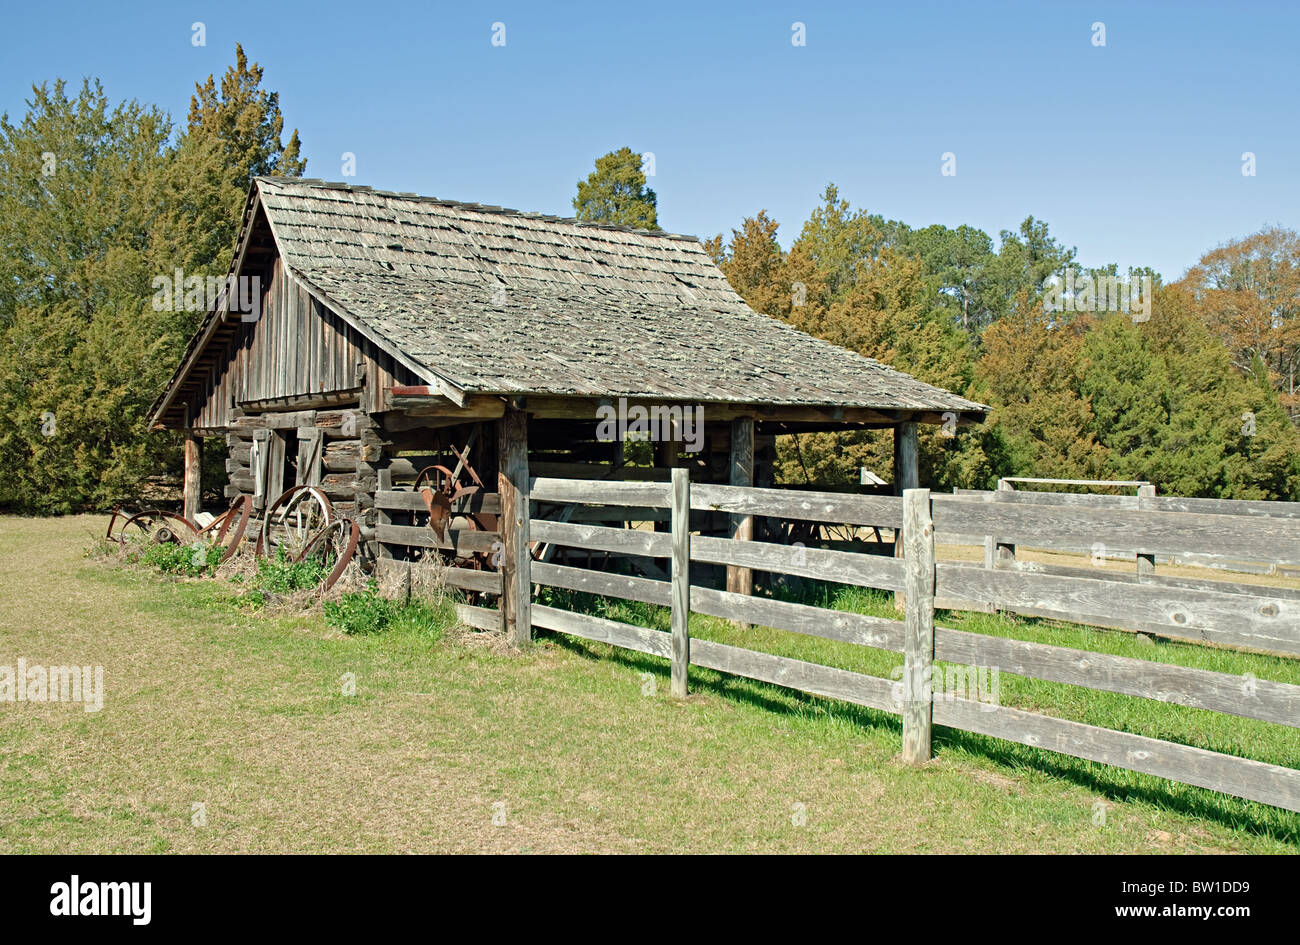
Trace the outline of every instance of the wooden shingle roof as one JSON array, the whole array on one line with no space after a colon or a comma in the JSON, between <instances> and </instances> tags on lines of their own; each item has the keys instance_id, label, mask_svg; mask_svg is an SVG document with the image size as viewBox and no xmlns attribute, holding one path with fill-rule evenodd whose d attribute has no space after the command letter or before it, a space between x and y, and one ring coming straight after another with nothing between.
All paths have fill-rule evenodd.
<instances>
[{"instance_id":1,"label":"wooden shingle roof","mask_svg":"<svg viewBox=\"0 0 1300 945\"><path fill-rule=\"evenodd\" d=\"M751 404L833 406L981 414L985 407L800 331L748 308L695 238L307 179L257 178L254 187L287 270L326 302L432 381L448 382L467 394L549 394Z\"/></svg>"}]
</instances>

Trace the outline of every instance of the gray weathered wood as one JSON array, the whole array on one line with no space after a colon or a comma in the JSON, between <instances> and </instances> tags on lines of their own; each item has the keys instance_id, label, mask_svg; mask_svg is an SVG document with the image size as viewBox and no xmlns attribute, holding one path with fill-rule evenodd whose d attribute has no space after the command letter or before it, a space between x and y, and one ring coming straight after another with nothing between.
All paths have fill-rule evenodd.
<instances>
[{"instance_id":1,"label":"gray weathered wood","mask_svg":"<svg viewBox=\"0 0 1300 945\"><path fill-rule=\"evenodd\" d=\"M502 591L501 573L489 571L465 568L449 567L442 572L442 578L445 584L464 590L491 595L500 596Z\"/></svg>"},{"instance_id":2,"label":"gray weathered wood","mask_svg":"<svg viewBox=\"0 0 1300 945\"><path fill-rule=\"evenodd\" d=\"M464 604L457 604L456 609L456 614L459 621L467 626L483 630L501 632L503 628L500 610L491 608L480 607Z\"/></svg>"},{"instance_id":3,"label":"gray weathered wood","mask_svg":"<svg viewBox=\"0 0 1300 945\"><path fill-rule=\"evenodd\" d=\"M783 545L767 542L741 542L698 535L692 542L692 560L717 564L737 564L760 570L888 590L902 590L904 582L904 566L901 560L881 556Z\"/></svg>"},{"instance_id":4,"label":"gray weathered wood","mask_svg":"<svg viewBox=\"0 0 1300 945\"><path fill-rule=\"evenodd\" d=\"M184 439L184 449L183 515L191 521L201 509L201 488L202 442L200 438L191 432L186 432Z\"/></svg>"},{"instance_id":5,"label":"gray weathered wood","mask_svg":"<svg viewBox=\"0 0 1300 945\"><path fill-rule=\"evenodd\" d=\"M1271 516L1234 516L1218 514L1025 505L975 496L935 495L933 502L935 525L939 533L994 534L1000 541L1040 548L1087 551L1099 542L1109 551L1126 550L1154 554L1206 554L1218 557L1289 564L1300 562L1300 520Z\"/></svg>"},{"instance_id":6,"label":"gray weathered wood","mask_svg":"<svg viewBox=\"0 0 1300 945\"><path fill-rule=\"evenodd\" d=\"M660 631L651 630L598 617L567 611L535 603L532 609L532 619L536 626L630 649L671 660L671 634Z\"/></svg>"},{"instance_id":7,"label":"gray weathered wood","mask_svg":"<svg viewBox=\"0 0 1300 945\"><path fill-rule=\"evenodd\" d=\"M499 519L503 549L502 565L503 589L501 604L508 639L514 646L522 646L531 639L530 516L530 482L528 462L528 418L526 412L511 405L497 422L498 430L499 493L502 512Z\"/></svg>"},{"instance_id":8,"label":"gray weathered wood","mask_svg":"<svg viewBox=\"0 0 1300 945\"><path fill-rule=\"evenodd\" d=\"M1242 582L1237 580L1219 580L1207 578L1188 578L1179 576L1155 575L1144 577L1140 582L1136 573L1088 566L1084 567L1052 564L1028 560L1011 562L998 567L1017 572L1110 581L1127 584L1142 583L1166 587L1234 594L1250 597L1261 596L1300 601L1300 588L1291 588ZM945 562L954 566L965 567L974 566L972 562Z\"/></svg>"},{"instance_id":9,"label":"gray weathered wood","mask_svg":"<svg viewBox=\"0 0 1300 945\"><path fill-rule=\"evenodd\" d=\"M1143 631L1190 640L1287 653L1300 653L1300 602L1292 599L1267 596L1267 588L1260 588L1257 596L1106 580L1103 573L1092 579L997 569L990 571L944 562L937 566L937 594L944 606L962 610L963 602L996 600L1000 608L1019 613L1119 629Z\"/></svg>"},{"instance_id":10,"label":"gray weathered wood","mask_svg":"<svg viewBox=\"0 0 1300 945\"><path fill-rule=\"evenodd\" d=\"M377 474L376 509L376 529L392 525L392 517L388 514L387 507L380 505L379 498L392 488L391 471L385 468L379 470ZM393 558L391 550L379 539L376 533L376 557L383 559Z\"/></svg>"},{"instance_id":11,"label":"gray weathered wood","mask_svg":"<svg viewBox=\"0 0 1300 945\"><path fill-rule=\"evenodd\" d=\"M882 678L696 638L692 643L692 664L722 672L802 691L809 694L843 701L889 712L897 713L891 681Z\"/></svg>"},{"instance_id":12,"label":"gray weathered wood","mask_svg":"<svg viewBox=\"0 0 1300 945\"><path fill-rule=\"evenodd\" d=\"M726 619L739 618L747 623L897 652L903 650L903 623L899 621L761 597L738 595L715 589L691 586L690 608L693 612ZM588 570L582 568L533 562L533 576L536 583L668 607L671 602L671 589L668 582Z\"/></svg>"},{"instance_id":13,"label":"gray weathered wood","mask_svg":"<svg viewBox=\"0 0 1300 945\"><path fill-rule=\"evenodd\" d=\"M651 483L564 479L537 477L531 481L531 495L534 500L591 504L632 505L667 509L670 504L670 492L668 483Z\"/></svg>"},{"instance_id":14,"label":"gray weathered wood","mask_svg":"<svg viewBox=\"0 0 1300 945\"><path fill-rule=\"evenodd\" d=\"M870 496L776 488L738 488L722 485L692 483L692 507L697 510L709 510L850 525L867 525L894 528L901 526L901 498L894 496Z\"/></svg>"},{"instance_id":15,"label":"gray weathered wood","mask_svg":"<svg viewBox=\"0 0 1300 945\"><path fill-rule=\"evenodd\" d=\"M388 490L382 489L376 493L376 507L382 509L421 512L427 512L427 507L421 493L413 491L391 491L391 486ZM495 493L480 493L462 497L452 502L451 509L453 514L477 513L490 514L500 514L500 496Z\"/></svg>"},{"instance_id":16,"label":"gray weathered wood","mask_svg":"<svg viewBox=\"0 0 1300 945\"><path fill-rule=\"evenodd\" d=\"M671 547L671 630L672 634L671 693L676 698L686 698L690 657L689 615L690 611L690 550L691 536L689 528L690 498L689 470L675 467L672 472Z\"/></svg>"},{"instance_id":17,"label":"gray weathered wood","mask_svg":"<svg viewBox=\"0 0 1300 945\"><path fill-rule=\"evenodd\" d=\"M955 489L954 494L961 497L982 497L995 502L1028 505L1062 506L1171 512L1184 512L1290 518L1300 518L1300 502L1261 500L1230 500L1151 495L1104 495L1080 493L1000 491Z\"/></svg>"},{"instance_id":18,"label":"gray weathered wood","mask_svg":"<svg viewBox=\"0 0 1300 945\"><path fill-rule=\"evenodd\" d=\"M966 632L940 627L935 630L935 658L944 662L995 668L1001 672L1117 693L1300 727L1300 686L1120 656Z\"/></svg>"},{"instance_id":19,"label":"gray weathered wood","mask_svg":"<svg viewBox=\"0 0 1300 945\"><path fill-rule=\"evenodd\" d=\"M672 553L671 538L669 534L603 526L550 521L541 519L532 519L530 523L531 535L534 540L571 547L651 557L670 557Z\"/></svg>"},{"instance_id":20,"label":"gray weathered wood","mask_svg":"<svg viewBox=\"0 0 1300 945\"><path fill-rule=\"evenodd\" d=\"M692 641L691 662L695 665L803 691L810 694L844 701L890 712L897 712L890 680L704 640ZM595 641L611 644L671 660L671 634L541 605L534 605L534 622L538 626Z\"/></svg>"},{"instance_id":21,"label":"gray weathered wood","mask_svg":"<svg viewBox=\"0 0 1300 945\"><path fill-rule=\"evenodd\" d=\"M754 471L754 420L748 416L732 420L729 453L729 479L731 487L752 488ZM751 594L753 586L753 569L729 564L726 569L726 589L731 593ZM749 541L754 538L754 516L750 513L732 513L728 537L734 540Z\"/></svg>"},{"instance_id":22,"label":"gray weathered wood","mask_svg":"<svg viewBox=\"0 0 1300 945\"><path fill-rule=\"evenodd\" d=\"M463 554L479 552L489 553L495 550L494 546L501 538L500 533L449 527L446 539L441 538L426 526L410 526L379 524L376 528L376 538L379 542L408 547L429 548L459 552Z\"/></svg>"},{"instance_id":23,"label":"gray weathered wood","mask_svg":"<svg viewBox=\"0 0 1300 945\"><path fill-rule=\"evenodd\" d=\"M1295 811L1300 811L1300 770L1292 769L1128 733L1045 716L1021 710L958 699L944 700L935 703L933 720L937 724L986 735L1202 787Z\"/></svg>"},{"instance_id":24,"label":"gray weathered wood","mask_svg":"<svg viewBox=\"0 0 1300 945\"><path fill-rule=\"evenodd\" d=\"M903 760L911 764L919 764L931 759L931 728L933 701L933 664L935 651L934 604L935 582L934 530L930 514L930 491L926 489L908 489L903 493L904 511L903 535L906 564L903 691Z\"/></svg>"}]
</instances>

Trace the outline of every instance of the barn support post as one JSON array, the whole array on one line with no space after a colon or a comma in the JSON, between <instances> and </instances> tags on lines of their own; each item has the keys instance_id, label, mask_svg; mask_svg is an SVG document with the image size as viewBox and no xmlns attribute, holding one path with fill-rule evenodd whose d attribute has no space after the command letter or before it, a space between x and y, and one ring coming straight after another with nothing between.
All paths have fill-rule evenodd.
<instances>
[{"instance_id":1,"label":"barn support post","mask_svg":"<svg viewBox=\"0 0 1300 945\"><path fill-rule=\"evenodd\" d=\"M906 490L919 488L919 457L918 424L914 421L904 421L894 426L894 478L895 494L901 496L906 495ZM894 557L903 557L905 553L902 530L895 532L894 541ZM904 609L905 595L895 593L895 606L898 611Z\"/></svg>"},{"instance_id":2,"label":"barn support post","mask_svg":"<svg viewBox=\"0 0 1300 945\"><path fill-rule=\"evenodd\" d=\"M930 503L930 489L907 489L903 494L903 536L906 547L904 649L902 716L903 724L902 755L907 764L920 764L932 758L931 735L933 711L933 686L935 583L935 562L934 533Z\"/></svg>"},{"instance_id":3,"label":"barn support post","mask_svg":"<svg viewBox=\"0 0 1300 945\"><path fill-rule=\"evenodd\" d=\"M529 545L530 488L529 484L527 412L512 403L497 422L498 442L498 490L500 497L500 539L502 543L502 594L500 600L503 627L509 643L521 648L531 640L531 561Z\"/></svg>"},{"instance_id":4,"label":"barn support post","mask_svg":"<svg viewBox=\"0 0 1300 945\"><path fill-rule=\"evenodd\" d=\"M201 485L202 443L199 437L191 431L186 431L184 442L183 516L192 521L201 508Z\"/></svg>"},{"instance_id":5,"label":"barn support post","mask_svg":"<svg viewBox=\"0 0 1300 945\"><path fill-rule=\"evenodd\" d=\"M690 489L689 470L681 467L672 469L671 483L671 693L674 698L685 698L687 693L690 644L689 640L690 554Z\"/></svg>"},{"instance_id":6,"label":"barn support post","mask_svg":"<svg viewBox=\"0 0 1300 945\"><path fill-rule=\"evenodd\" d=\"M729 481L731 486L754 487L754 460L755 422L752 417L743 417L732 420L730 442ZM753 570L728 564L726 571L726 591L750 596L753 591ZM750 514L732 514L730 518L730 538L737 540L753 541L754 537L754 516Z\"/></svg>"}]
</instances>

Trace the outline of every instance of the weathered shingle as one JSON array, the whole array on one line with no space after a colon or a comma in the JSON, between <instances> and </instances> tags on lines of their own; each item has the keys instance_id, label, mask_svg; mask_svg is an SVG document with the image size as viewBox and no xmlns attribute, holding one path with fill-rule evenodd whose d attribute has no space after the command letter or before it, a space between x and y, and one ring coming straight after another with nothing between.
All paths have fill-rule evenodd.
<instances>
[{"instance_id":1,"label":"weathered shingle","mask_svg":"<svg viewBox=\"0 0 1300 945\"><path fill-rule=\"evenodd\" d=\"M259 178L256 187L286 266L382 340L467 392L616 396L768 404L857 406L889 409L980 411L982 406L799 331L747 307L695 238L592 224L497 208L297 179Z\"/></svg>"}]
</instances>

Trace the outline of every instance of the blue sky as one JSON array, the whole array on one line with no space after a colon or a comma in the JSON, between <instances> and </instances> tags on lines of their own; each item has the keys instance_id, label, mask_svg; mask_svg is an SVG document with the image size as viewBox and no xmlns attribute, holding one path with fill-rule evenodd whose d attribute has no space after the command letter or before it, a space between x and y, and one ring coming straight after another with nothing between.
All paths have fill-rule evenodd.
<instances>
[{"instance_id":1,"label":"blue sky","mask_svg":"<svg viewBox=\"0 0 1300 945\"><path fill-rule=\"evenodd\" d=\"M829 180L854 204L916 226L972 224L996 236L1033 213L1088 264L1150 265L1172 280L1209 248L1270 223L1300 226L1300 66L1293 47L1300 30L1300 3L824 3L368 4L322 0L316 3L27 3L8 6L0 48L0 108L17 119L35 81L98 76L112 99L134 98L161 105L182 122L195 81L225 70L237 41L266 71L265 85L280 92L287 127L300 129L310 176L342 180L342 153L356 154L354 183L568 215L577 180L588 173L596 156L623 145L654 153L661 224L673 231L709 236L764 208L782 223L781 240L788 246ZM939 173L944 152L956 154L956 177ZM1245 151L1256 154L1257 176L1240 173ZM206 26L206 47L192 46L192 23ZM794 22L806 25L806 46L791 44ZM505 46L491 45L494 22L505 23ZM1090 42L1097 21L1105 23L1106 47Z\"/></svg>"}]
</instances>

